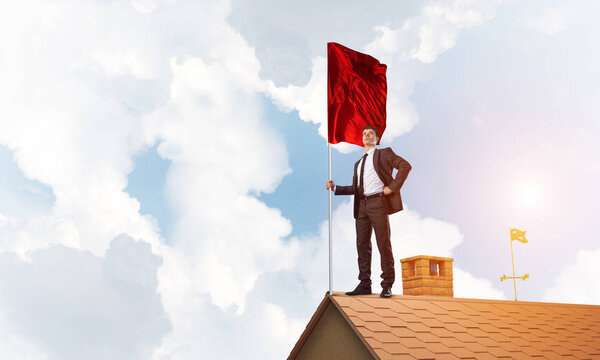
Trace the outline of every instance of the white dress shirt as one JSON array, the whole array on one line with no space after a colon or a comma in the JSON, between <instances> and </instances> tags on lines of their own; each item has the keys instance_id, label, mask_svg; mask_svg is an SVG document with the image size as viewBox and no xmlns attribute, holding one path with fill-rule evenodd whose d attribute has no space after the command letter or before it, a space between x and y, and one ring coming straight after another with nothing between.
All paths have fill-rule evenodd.
<instances>
[{"instance_id":1,"label":"white dress shirt","mask_svg":"<svg viewBox=\"0 0 600 360\"><path fill-rule=\"evenodd\" d=\"M379 177L376 172L373 165L374 155L375 148L371 148L367 153L366 161L363 175L364 181L364 195L366 196L384 192L383 191L384 185ZM357 167L356 172L357 179L358 183L357 186L360 187L360 171L362 164L365 160L361 159Z\"/></svg>"}]
</instances>

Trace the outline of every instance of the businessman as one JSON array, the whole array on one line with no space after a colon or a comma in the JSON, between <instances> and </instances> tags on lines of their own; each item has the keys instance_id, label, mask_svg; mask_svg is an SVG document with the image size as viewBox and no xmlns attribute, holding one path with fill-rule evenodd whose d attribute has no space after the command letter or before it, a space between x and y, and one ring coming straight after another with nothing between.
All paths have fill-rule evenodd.
<instances>
[{"instance_id":1,"label":"businessman","mask_svg":"<svg viewBox=\"0 0 600 360\"><path fill-rule=\"evenodd\" d=\"M391 148L377 149L376 145L379 140L379 132L374 126L366 126L362 133L362 140L365 148L363 157L355 164L352 185L348 186L335 185L334 180L327 180L326 189L333 189L335 195L354 195L354 214L356 229L359 274L358 278L360 282L353 291L346 292L347 296L371 294L371 234L374 229L378 248L381 256L382 280L381 284L382 290L380 297L389 298L392 294L391 289L395 279L394 261L390 239L390 228L388 215L402 210L402 204L400 190L411 168L408 162L393 152ZM393 168L398 170L396 177L392 176Z\"/></svg>"}]
</instances>

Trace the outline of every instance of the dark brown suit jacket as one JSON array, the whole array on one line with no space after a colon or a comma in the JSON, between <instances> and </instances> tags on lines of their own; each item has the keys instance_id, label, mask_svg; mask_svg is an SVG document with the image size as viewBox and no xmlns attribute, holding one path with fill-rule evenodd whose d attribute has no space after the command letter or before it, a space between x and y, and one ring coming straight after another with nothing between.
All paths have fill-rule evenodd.
<instances>
[{"instance_id":1,"label":"dark brown suit jacket","mask_svg":"<svg viewBox=\"0 0 600 360\"><path fill-rule=\"evenodd\" d=\"M395 154L390 147L382 149L375 149L373 157L373 162L375 170L384 186L389 186L393 193L384 197L384 205L388 214L392 214L403 209L400 190L411 169L411 165L401 157ZM336 185L335 190L335 195L355 195L354 202L354 218L358 217L359 204L358 189L358 179L356 175L359 161L355 162L352 185L348 186L342 186ZM396 176L392 178L392 172L394 168L398 170Z\"/></svg>"}]
</instances>

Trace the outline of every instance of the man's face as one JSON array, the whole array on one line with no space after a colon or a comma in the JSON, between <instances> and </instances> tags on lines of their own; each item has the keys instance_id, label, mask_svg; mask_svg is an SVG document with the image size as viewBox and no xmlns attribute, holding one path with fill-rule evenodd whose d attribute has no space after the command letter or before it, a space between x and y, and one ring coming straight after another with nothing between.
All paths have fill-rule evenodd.
<instances>
[{"instance_id":1,"label":"man's face","mask_svg":"<svg viewBox=\"0 0 600 360\"><path fill-rule=\"evenodd\" d=\"M362 140L363 138L363 143L365 146L370 145L376 145L378 140L378 137L376 137L376 132L372 129L365 129L363 132Z\"/></svg>"}]
</instances>

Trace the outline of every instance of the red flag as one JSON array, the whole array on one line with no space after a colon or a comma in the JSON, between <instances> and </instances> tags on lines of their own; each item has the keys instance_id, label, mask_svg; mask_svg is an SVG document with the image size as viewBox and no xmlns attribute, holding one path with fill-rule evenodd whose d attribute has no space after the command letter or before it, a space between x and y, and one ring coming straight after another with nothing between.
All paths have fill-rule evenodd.
<instances>
[{"instance_id":1,"label":"red flag","mask_svg":"<svg viewBox=\"0 0 600 360\"><path fill-rule=\"evenodd\" d=\"M387 66L371 56L350 49L339 44L329 42L328 47L328 142L334 144L341 142L346 142L362 146L362 131L365 126L371 125L378 129L381 139L386 127L386 103L387 91L386 72Z\"/></svg>"}]
</instances>

